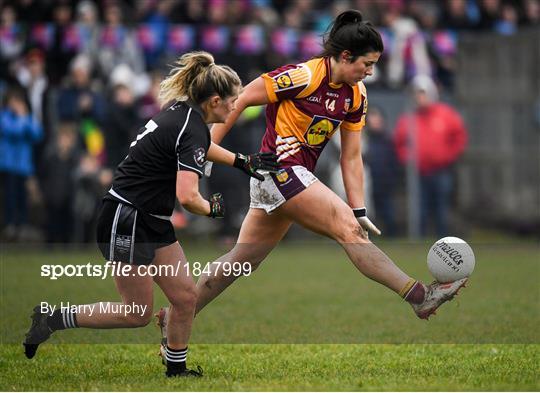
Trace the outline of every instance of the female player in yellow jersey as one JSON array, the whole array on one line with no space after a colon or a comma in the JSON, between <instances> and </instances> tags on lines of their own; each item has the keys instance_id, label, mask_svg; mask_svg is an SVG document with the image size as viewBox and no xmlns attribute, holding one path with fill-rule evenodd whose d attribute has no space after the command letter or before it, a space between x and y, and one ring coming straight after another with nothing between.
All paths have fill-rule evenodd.
<instances>
[{"instance_id":1,"label":"female player in yellow jersey","mask_svg":"<svg viewBox=\"0 0 540 393\"><path fill-rule=\"evenodd\" d=\"M360 131L364 125L367 108L366 89L361 80L371 74L384 48L380 35L369 22L362 21L362 13L350 9L337 17L324 41L324 51L320 56L301 64L285 66L265 74L248 84L239 97L235 109L224 124L215 125L212 130L212 141L219 143L246 107L266 104L266 132L263 138L261 151L277 153L282 170L276 174L266 174L264 181L252 180L250 209L242 225L236 245L229 253L221 257L218 261L249 261L255 269L285 235L293 221L310 230L334 239L342 246L357 269L368 277L388 287L409 302L419 318L428 318L444 302L451 299L465 283L466 278L452 283L426 285L410 277L397 267L386 255L368 240L368 232L381 233L366 216L364 194ZM341 139L341 154L340 163L348 204L315 177L312 171L323 148L339 128ZM224 275L216 263L211 273L201 276L197 284L197 313L237 278ZM162 327L166 321L165 311L160 313Z\"/></svg>"}]
</instances>

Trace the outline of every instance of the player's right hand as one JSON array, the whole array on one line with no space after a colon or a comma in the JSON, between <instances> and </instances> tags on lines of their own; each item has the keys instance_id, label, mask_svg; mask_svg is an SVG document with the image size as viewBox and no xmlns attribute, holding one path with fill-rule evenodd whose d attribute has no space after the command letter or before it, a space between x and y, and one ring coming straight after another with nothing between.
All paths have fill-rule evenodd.
<instances>
[{"instance_id":1,"label":"player's right hand","mask_svg":"<svg viewBox=\"0 0 540 393\"><path fill-rule=\"evenodd\" d=\"M261 170L271 172L277 172L279 169L279 164L277 161L277 157L274 153L267 152L263 153L259 153L251 154L246 156L237 152L233 166L240 169L250 176L262 181L264 180L264 176L256 171Z\"/></svg>"},{"instance_id":2,"label":"player's right hand","mask_svg":"<svg viewBox=\"0 0 540 393\"><path fill-rule=\"evenodd\" d=\"M212 218L223 218L225 214L225 206L223 197L221 193L215 193L210 197L209 201L210 205L210 213L207 215Z\"/></svg>"},{"instance_id":3,"label":"player's right hand","mask_svg":"<svg viewBox=\"0 0 540 393\"><path fill-rule=\"evenodd\" d=\"M364 231L365 233L365 237L367 240L369 232L374 233L381 236L381 231L375 226L367 216L367 211L365 207L361 208L352 208L353 212L358 222Z\"/></svg>"}]
</instances>

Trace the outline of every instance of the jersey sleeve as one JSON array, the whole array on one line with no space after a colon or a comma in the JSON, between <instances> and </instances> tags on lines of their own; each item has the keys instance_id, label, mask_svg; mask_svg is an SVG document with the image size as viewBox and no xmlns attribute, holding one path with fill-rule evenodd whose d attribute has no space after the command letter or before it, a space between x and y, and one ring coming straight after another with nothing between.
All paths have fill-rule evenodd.
<instances>
[{"instance_id":1,"label":"jersey sleeve","mask_svg":"<svg viewBox=\"0 0 540 393\"><path fill-rule=\"evenodd\" d=\"M286 65L270 72L261 75L265 83L265 88L269 101L272 103L284 100L297 98L309 85L311 81L311 71L307 65L303 64L299 64L297 65Z\"/></svg>"},{"instance_id":2,"label":"jersey sleeve","mask_svg":"<svg viewBox=\"0 0 540 393\"><path fill-rule=\"evenodd\" d=\"M367 97L367 93L364 85L360 82L357 88L354 89L354 93L353 104L351 108L348 112L344 120L341 125L341 129L348 131L355 132L361 131L365 124L365 120L367 112L368 102Z\"/></svg>"},{"instance_id":3,"label":"jersey sleeve","mask_svg":"<svg viewBox=\"0 0 540 393\"><path fill-rule=\"evenodd\" d=\"M203 169L206 163L206 157L210 142L208 134L208 130L203 130L198 128L196 129L186 129L179 137L176 148L177 162L177 167L178 171L185 170L196 172L199 176L199 178L203 176Z\"/></svg>"}]
</instances>

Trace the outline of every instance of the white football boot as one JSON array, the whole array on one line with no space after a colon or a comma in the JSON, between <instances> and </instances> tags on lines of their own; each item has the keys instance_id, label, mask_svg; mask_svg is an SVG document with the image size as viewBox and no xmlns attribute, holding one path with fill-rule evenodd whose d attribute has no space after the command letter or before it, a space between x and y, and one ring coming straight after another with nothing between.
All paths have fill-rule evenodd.
<instances>
[{"instance_id":1,"label":"white football boot","mask_svg":"<svg viewBox=\"0 0 540 393\"><path fill-rule=\"evenodd\" d=\"M464 278L450 283L440 283L436 281L425 287L426 291L424 301L419 304L410 303L417 316L422 319L429 319L429 316L436 313L436 310L444 303L451 300L457 295L460 288L464 287L467 282L468 278Z\"/></svg>"},{"instance_id":2,"label":"white football boot","mask_svg":"<svg viewBox=\"0 0 540 393\"><path fill-rule=\"evenodd\" d=\"M165 364L165 348L167 344L167 329L168 315L169 307L165 306L160 309L158 313L155 314L155 317L157 317L157 322L155 323L159 326L161 333L162 338L161 339L159 355L162 359L163 364Z\"/></svg>"}]
</instances>

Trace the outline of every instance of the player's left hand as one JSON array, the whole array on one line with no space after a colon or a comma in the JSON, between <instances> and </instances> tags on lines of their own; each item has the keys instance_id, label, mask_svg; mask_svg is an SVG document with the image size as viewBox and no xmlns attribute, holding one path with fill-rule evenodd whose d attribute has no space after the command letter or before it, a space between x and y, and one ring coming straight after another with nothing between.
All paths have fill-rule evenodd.
<instances>
[{"instance_id":1,"label":"player's left hand","mask_svg":"<svg viewBox=\"0 0 540 393\"><path fill-rule=\"evenodd\" d=\"M361 207L363 208L354 208L352 209L354 214L362 228L365 232L367 239L368 232L372 232L378 235L381 235L381 231L373 224L367 216L367 211L365 207Z\"/></svg>"},{"instance_id":2,"label":"player's left hand","mask_svg":"<svg viewBox=\"0 0 540 393\"><path fill-rule=\"evenodd\" d=\"M235 160L233 166L243 171L250 176L262 181L264 180L264 176L256 171L260 170L272 172L277 172L279 169L279 164L277 161L277 156L273 153L267 152L265 153L258 153L247 155L247 156L240 153L236 154Z\"/></svg>"}]
</instances>

